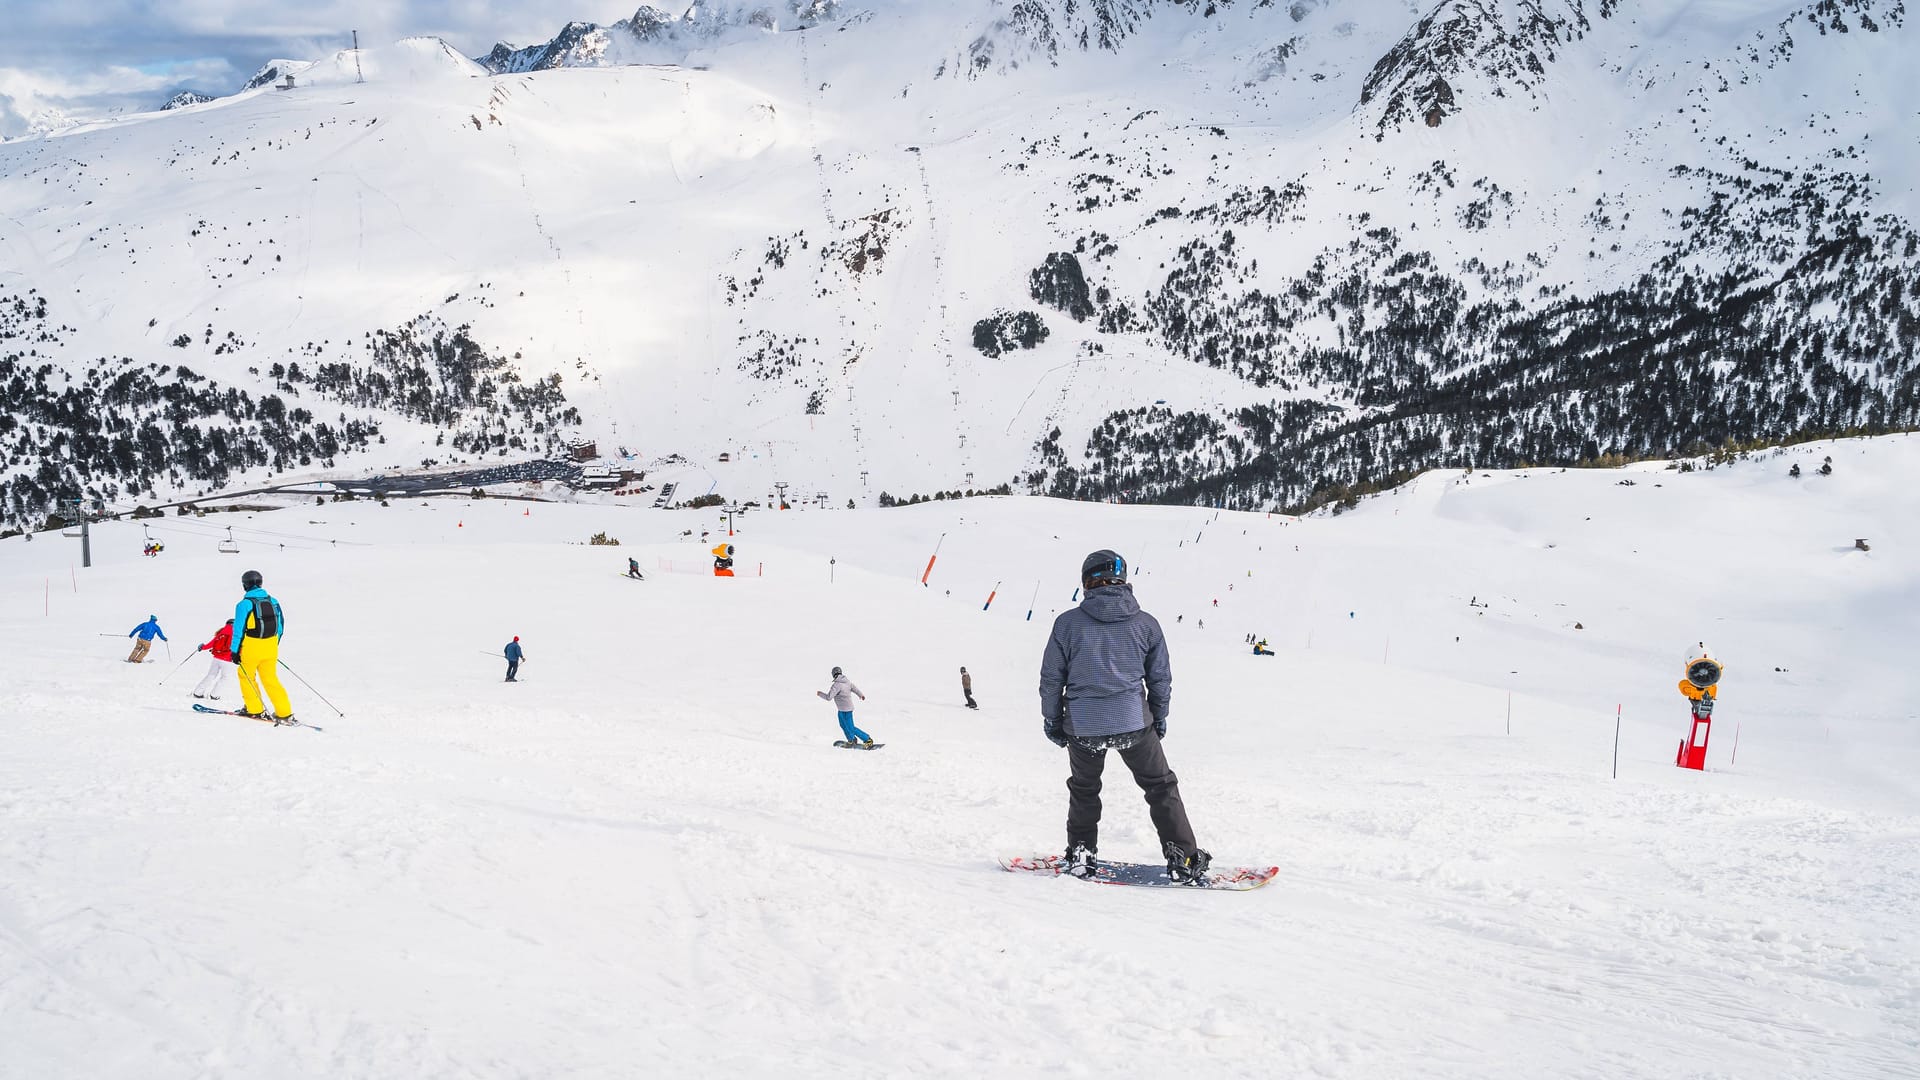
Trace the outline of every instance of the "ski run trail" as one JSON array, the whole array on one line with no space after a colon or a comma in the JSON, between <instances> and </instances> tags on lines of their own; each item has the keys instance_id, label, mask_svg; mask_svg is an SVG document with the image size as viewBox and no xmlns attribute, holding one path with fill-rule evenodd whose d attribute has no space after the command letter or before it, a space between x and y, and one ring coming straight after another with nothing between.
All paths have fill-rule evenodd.
<instances>
[{"instance_id":1,"label":"ski run trail","mask_svg":"<svg viewBox=\"0 0 1920 1080\"><path fill-rule=\"evenodd\" d=\"M1798 446L1712 469L1434 473L1343 515L1306 517L985 497L889 510L752 511L739 519L737 579L713 579L704 549L726 537L714 513L468 499L290 504L278 511L167 519L168 551L142 559L139 522L100 525L91 570L59 533L0 541L0 1077L27 1078L373 1077L1026 1076L1910 1078L1920 1074L1920 689L1916 685L1920 440L1898 437ZM1034 684L1046 631L1071 600L1081 557L1102 546L1128 557L1140 600L1167 628L1175 683L1166 747L1200 838L1221 865L1280 865L1276 881L1247 894L1109 888L1000 872L996 856L1060 850L1066 762L1041 735ZM259 568L287 611L284 659L344 714L289 677L296 712L323 734L190 711L194 650L230 613L242 569ZM1700 638L1727 664L1706 772L1673 767L1688 712L1674 686ZM1158 855L1139 792L1111 762L1101 853L1125 861ZM837 664L869 695L855 718L886 750L846 753L823 690ZM171 636L149 665L126 665L124 633L152 613ZM519 634L525 682L506 686L500 649ZM980 712L962 707L959 666L972 671ZM1246 634L1264 635L1278 656L1252 656ZM632 555L649 580L619 579ZM231 523L242 552L216 550Z\"/></svg>"}]
</instances>

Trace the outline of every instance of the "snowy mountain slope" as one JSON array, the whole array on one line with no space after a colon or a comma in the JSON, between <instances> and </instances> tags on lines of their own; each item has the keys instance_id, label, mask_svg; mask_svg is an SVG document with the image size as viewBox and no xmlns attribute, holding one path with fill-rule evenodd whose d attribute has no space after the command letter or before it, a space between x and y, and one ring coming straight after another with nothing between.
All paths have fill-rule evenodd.
<instances>
[{"instance_id":1,"label":"snowy mountain slope","mask_svg":"<svg viewBox=\"0 0 1920 1080\"><path fill-rule=\"evenodd\" d=\"M1910 646L1920 592L1912 437L1817 444L1708 469L1437 474L1334 518L994 498L886 511L750 513L739 520L739 579L704 576L706 513L487 501L355 502L150 523L169 551L143 560L137 523L98 526L95 569L65 576L75 541L0 539L0 624L16 673L0 688L9 752L0 758L0 1036L21 1075L528 1075L1058 1073L1475 1077L1906 1076L1913 1058L1920 791ZM1001 874L991 857L1058 843L1063 762L1037 730L1031 688L1045 632L1086 550L1109 544L1129 556L1141 602L1166 623L1176 684L1167 747L1202 839L1225 862L1278 862L1279 880L1246 896L1150 893ZM319 735L188 713L186 685L206 664L126 666L120 631L158 613L177 663L224 615L244 567L259 566L288 609L285 660L347 714L290 682L298 714L328 729ZM1728 666L1706 774L1674 769L1682 649L1703 634ZM837 663L869 694L857 717L889 746L873 755L834 751L832 711L811 696ZM1148 858L1153 834L1125 779L1114 778L1101 843L1109 857ZM500 685L499 646L517 633L529 651L524 685ZM960 708L956 667L973 672L982 711ZM1623 705L1619 780L1609 779L1615 704ZM613 580L631 554L649 567L647 583ZM1257 659L1241 639L1265 634L1280 655ZM624 541L616 550L580 545L601 530ZM243 552L213 549L231 520ZM942 534L930 589L916 580Z\"/></svg>"},{"instance_id":2,"label":"snowy mountain slope","mask_svg":"<svg viewBox=\"0 0 1920 1080\"><path fill-rule=\"evenodd\" d=\"M835 19L839 0L790 0L785 4L741 3L694 3L675 14L644 4L633 15L604 27L590 22L570 21L555 37L539 45L516 47L503 42L475 61L494 74L516 74L560 68L650 63L682 63L692 51L715 46L723 39L765 31L804 30Z\"/></svg>"},{"instance_id":3,"label":"snowy mountain slope","mask_svg":"<svg viewBox=\"0 0 1920 1080\"><path fill-rule=\"evenodd\" d=\"M734 498L761 498L776 480L834 501L1017 484L1064 495L1290 507L1343 500L1433 467L1615 459L1814 434L1912 427L1916 408L1912 118L1896 102L1913 31L1899 2L1721 5L1299 3L985 3L815 6L755 23L753 4L700 10L653 67L589 49L556 69L493 77L434 38L371 51L337 54L296 75L297 86L0 146L0 297L22 350L1 352L8 518L36 521L83 486L116 505L282 473L540 453L577 431L646 461L735 459L705 486ZM1422 101L1438 79L1454 101L1429 128Z\"/></svg>"}]
</instances>

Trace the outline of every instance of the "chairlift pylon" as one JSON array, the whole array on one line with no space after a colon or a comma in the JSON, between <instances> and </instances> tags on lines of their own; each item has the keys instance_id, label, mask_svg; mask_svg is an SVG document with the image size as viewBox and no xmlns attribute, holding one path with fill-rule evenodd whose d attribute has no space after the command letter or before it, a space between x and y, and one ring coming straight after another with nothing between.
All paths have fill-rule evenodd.
<instances>
[{"instance_id":1,"label":"chairlift pylon","mask_svg":"<svg viewBox=\"0 0 1920 1080\"><path fill-rule=\"evenodd\" d=\"M227 526L227 538L223 541L219 542L217 546L219 552L229 554L238 554L240 549L233 537L232 526Z\"/></svg>"}]
</instances>

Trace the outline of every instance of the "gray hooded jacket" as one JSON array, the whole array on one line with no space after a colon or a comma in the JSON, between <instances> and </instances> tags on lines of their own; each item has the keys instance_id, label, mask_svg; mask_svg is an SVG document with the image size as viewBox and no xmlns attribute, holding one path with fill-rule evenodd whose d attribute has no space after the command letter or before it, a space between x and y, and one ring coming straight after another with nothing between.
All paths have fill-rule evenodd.
<instances>
[{"instance_id":1,"label":"gray hooded jacket","mask_svg":"<svg viewBox=\"0 0 1920 1080\"><path fill-rule=\"evenodd\" d=\"M1084 737L1129 733L1166 720L1170 706L1171 676L1164 634L1156 618L1141 610L1130 585L1113 585L1090 590L1078 606L1057 616L1042 661L1039 688L1044 725L1049 728L1064 721L1066 734Z\"/></svg>"},{"instance_id":2,"label":"gray hooded jacket","mask_svg":"<svg viewBox=\"0 0 1920 1080\"><path fill-rule=\"evenodd\" d=\"M854 697L857 696L864 701L864 695L850 679L843 675L835 678L831 688L819 695L831 700L838 711L852 711L854 707Z\"/></svg>"}]
</instances>

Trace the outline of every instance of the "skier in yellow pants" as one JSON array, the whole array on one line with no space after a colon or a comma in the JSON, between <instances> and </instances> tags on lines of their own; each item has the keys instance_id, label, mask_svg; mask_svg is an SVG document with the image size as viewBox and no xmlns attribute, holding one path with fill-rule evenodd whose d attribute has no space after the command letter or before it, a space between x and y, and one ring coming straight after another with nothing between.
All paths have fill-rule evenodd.
<instances>
[{"instance_id":1,"label":"skier in yellow pants","mask_svg":"<svg viewBox=\"0 0 1920 1080\"><path fill-rule=\"evenodd\" d=\"M252 718L280 722L294 719L288 696L278 677L278 648L284 632L284 617L279 602L264 590L262 574L250 569L241 577L245 594L236 607L234 621L236 645L234 651L245 715ZM273 707L273 715L266 714L261 694L262 686Z\"/></svg>"}]
</instances>

